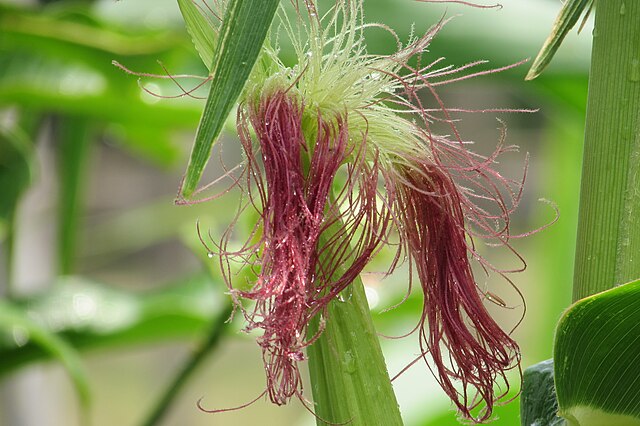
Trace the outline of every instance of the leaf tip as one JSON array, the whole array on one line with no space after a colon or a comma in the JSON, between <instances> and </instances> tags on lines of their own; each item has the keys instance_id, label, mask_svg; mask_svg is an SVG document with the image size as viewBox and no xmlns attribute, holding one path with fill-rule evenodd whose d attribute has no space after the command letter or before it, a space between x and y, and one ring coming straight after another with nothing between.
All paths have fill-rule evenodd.
<instances>
[{"instance_id":1,"label":"leaf tip","mask_svg":"<svg viewBox=\"0 0 640 426\"><path fill-rule=\"evenodd\" d=\"M540 75L542 70L535 66L532 66L526 75L524 79L526 81L531 81L535 79Z\"/></svg>"}]
</instances>

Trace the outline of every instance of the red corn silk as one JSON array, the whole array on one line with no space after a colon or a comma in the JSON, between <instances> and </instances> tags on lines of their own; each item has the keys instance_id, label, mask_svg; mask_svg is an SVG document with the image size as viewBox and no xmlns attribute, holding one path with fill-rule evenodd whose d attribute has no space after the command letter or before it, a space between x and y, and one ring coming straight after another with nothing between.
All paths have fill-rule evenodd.
<instances>
[{"instance_id":1,"label":"red corn silk","mask_svg":"<svg viewBox=\"0 0 640 426\"><path fill-rule=\"evenodd\" d=\"M317 114L311 141L303 133L304 105L288 92L277 92L263 97L256 105L240 108L238 130L247 157L249 186L253 205L261 216L252 237L259 234L259 243L247 243L240 252L226 253L229 258L239 254L258 253L260 271L252 288L247 291L231 289L235 299L243 298L255 301L255 308L243 311L247 320L247 330L259 329L264 332L257 340L262 349L267 379L267 392L272 403L283 405L294 395L301 397L302 383L297 363L306 358L302 350L317 338L322 329L314 336L307 336L307 326L313 317L326 311L326 305L354 280L367 263L379 244L389 218L382 221L376 208L377 170L376 162L365 162L354 149L349 148L346 118L339 115L328 117ZM343 164L346 170L346 183L335 202L330 195L336 174ZM250 134L249 124L255 132L256 144ZM226 278L231 287L231 277Z\"/></svg>"}]
</instances>

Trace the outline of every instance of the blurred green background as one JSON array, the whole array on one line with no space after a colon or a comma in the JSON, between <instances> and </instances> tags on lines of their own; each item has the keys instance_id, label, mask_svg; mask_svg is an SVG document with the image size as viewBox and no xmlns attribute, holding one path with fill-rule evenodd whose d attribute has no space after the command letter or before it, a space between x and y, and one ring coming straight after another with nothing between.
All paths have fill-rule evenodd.
<instances>
[{"instance_id":1,"label":"blurred green background","mask_svg":"<svg viewBox=\"0 0 640 426\"><path fill-rule=\"evenodd\" d=\"M228 301L216 266L197 239L196 220L215 237L226 228L234 213L236 195L191 206L173 206L204 101L190 98L167 99L147 94L141 87L163 96L175 96L181 92L170 79L137 78L111 65L114 60L136 71L164 74L163 66L173 74L206 75L206 71L191 44L175 2L171 0L0 1L0 295L0 426L78 425L82 423L81 406L86 400L91 425L140 425L180 367L199 344ZM553 220L555 211L539 199L551 200L560 209L559 221L548 229L513 243L529 265L525 272L510 276L526 299L527 313L515 335L522 348L524 367L550 357L554 325L570 299L590 43L590 25L579 35L571 34L545 75L534 82L523 82L527 67L441 87L440 93L449 107L540 109L536 114L467 114L460 126L464 139L475 141L478 152L489 152L499 138L497 116L508 124L508 143L520 146L522 152L502 157L501 166L510 177L521 177L527 151L530 155L524 198L513 222L514 233L528 232ZM426 4L409 0L364 0L367 21L386 23L406 41L411 31L420 34L444 16L455 16L431 45L432 60L444 55L447 63L461 65L481 58L491 61L486 67L504 66L536 55L560 6L556 0L506 1L502 9L479 10L457 5ZM313 425L315 420L298 401L280 408L262 400L240 411L210 415L200 412L195 405L201 397L206 408L229 408L254 399L265 387L260 351L253 337L240 333L241 323L232 323L161 424L171 425ZM452 407L424 365L417 364L393 383L407 425L458 425ZM401 298L406 290L406 273L380 280L384 257L364 277L372 310L381 333L396 335L409 331L418 319L420 298L414 297L397 309L382 312ZM510 310L489 307L506 329L516 324L523 310L518 294L502 279L478 275L479 282L508 303ZM418 354L417 338L382 340L390 372L393 376ZM222 173L221 161L232 167L242 159L230 125L215 153L203 182L212 181ZM388 53L394 47L391 37L375 30L368 34L369 52ZM518 400L496 410L499 426L519 425ZM493 253L488 247L485 254L499 267L517 266L517 259L507 253ZM199 80L180 80L189 88Z\"/></svg>"}]
</instances>

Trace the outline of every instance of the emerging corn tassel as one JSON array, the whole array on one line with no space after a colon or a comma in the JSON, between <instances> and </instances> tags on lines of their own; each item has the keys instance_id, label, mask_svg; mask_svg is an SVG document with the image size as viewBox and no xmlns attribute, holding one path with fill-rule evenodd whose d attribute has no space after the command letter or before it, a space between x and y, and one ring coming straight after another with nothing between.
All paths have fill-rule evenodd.
<instances>
[{"instance_id":1,"label":"emerging corn tassel","mask_svg":"<svg viewBox=\"0 0 640 426\"><path fill-rule=\"evenodd\" d=\"M425 300L417 328L422 356L438 381L464 418L479 422L489 419L494 405L507 394L509 370L519 368L520 355L517 344L491 317L483 303L490 298L477 287L470 262L475 258L485 271L497 271L475 251L473 240L481 238L510 249L509 219L519 202L523 181L507 180L494 169L498 155L515 147L503 146L504 130L494 154L486 158L471 152L460 136L450 113L435 90L437 86L514 67L460 74L485 62L477 61L457 68L439 65L441 58L419 67L409 66L409 59L422 56L444 21L390 56L378 56L367 54L363 34L364 28L377 27L396 35L384 25L368 25L362 22L362 0L338 0L330 12L321 19L313 0L305 0L307 16L297 7L294 18L281 9L279 30L266 47L248 82L238 114L238 131L246 156L245 174L249 203L260 216L245 244L238 250L229 250L232 232L224 233L221 244L221 265L237 307L244 313L248 330L259 329L270 401L281 406L295 396L302 398L302 384L298 364L305 359L304 348L313 343L323 330L309 337L306 329L314 316L327 314L327 305L349 286L380 248L399 237L389 274L405 259L417 273ZM237 259L259 269L249 290L236 287L230 263ZM291 69L278 59L278 34L287 34L297 55L297 64ZM449 126L451 138L431 134L430 127L436 121ZM503 381L507 389L497 395L493 388ZM431 95L433 104L426 105L424 94ZM254 302L249 308L242 305L243 298ZM472 409L481 406L478 416L472 416Z\"/></svg>"},{"instance_id":2,"label":"emerging corn tassel","mask_svg":"<svg viewBox=\"0 0 640 426\"><path fill-rule=\"evenodd\" d=\"M350 186L333 202L331 192L336 174L348 157L358 154L348 150L347 120L340 116L326 118L318 114L315 121L313 138L308 142L303 133L304 105L290 93L279 91L266 95L255 104L239 110L238 130L247 156L249 187L254 186L258 196L253 202L259 207L260 220L256 227L261 236L257 243L245 246L241 252L247 254L258 251L261 270L253 287L248 291L235 290L229 281L234 297L255 300L255 306L251 312L244 311L248 322L247 330L258 328L264 331L258 342L262 348L267 375L267 390L271 401L279 405L285 404L294 395L301 396L301 381L297 363L305 358L302 350L315 339L306 340L306 328L312 318L325 310L327 304L351 283L368 262L386 232L388 220L381 220L376 207L376 165L355 160L348 166L349 185L358 185L357 196ZM259 153L256 153L249 129L249 123L255 131ZM327 245L319 246L320 234L329 233ZM337 233L329 230L336 221L344 224ZM350 264L345 273L337 275L337 268L346 263ZM240 253L223 254L232 258Z\"/></svg>"}]
</instances>

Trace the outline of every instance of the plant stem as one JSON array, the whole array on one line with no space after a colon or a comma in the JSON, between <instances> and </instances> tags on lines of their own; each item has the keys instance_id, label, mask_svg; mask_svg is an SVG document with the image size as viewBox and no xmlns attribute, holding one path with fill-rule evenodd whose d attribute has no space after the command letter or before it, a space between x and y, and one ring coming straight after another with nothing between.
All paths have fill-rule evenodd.
<instances>
[{"instance_id":1,"label":"plant stem","mask_svg":"<svg viewBox=\"0 0 640 426\"><path fill-rule=\"evenodd\" d=\"M220 313L220 314L212 323L210 332L206 340L201 345L185 363L163 395L158 401L154 408L144 422L143 426L152 426L158 424L168 411L172 403L176 398L192 374L207 356L217 345L226 327L224 325L231 313L231 304Z\"/></svg>"},{"instance_id":2,"label":"plant stem","mask_svg":"<svg viewBox=\"0 0 640 426\"><path fill-rule=\"evenodd\" d=\"M358 277L343 293L340 300L333 300L328 307L328 315L323 333L314 344L308 348L309 368L318 425L347 423L352 426L377 424L389 426L403 425L397 401L389 377L377 334L374 327L361 279ZM316 317L309 326L309 335L314 335L318 328L320 318Z\"/></svg>"},{"instance_id":3,"label":"plant stem","mask_svg":"<svg viewBox=\"0 0 640 426\"><path fill-rule=\"evenodd\" d=\"M73 265L75 257L76 239L76 234L81 224L82 202L85 183L88 156L92 139L91 125L86 119L65 117L58 120L57 130L60 147L58 159L60 187L58 243L58 272L62 275L67 275L73 273Z\"/></svg>"},{"instance_id":4,"label":"plant stem","mask_svg":"<svg viewBox=\"0 0 640 426\"><path fill-rule=\"evenodd\" d=\"M584 155L574 278L574 301L640 277L640 2L625 0L609 0L597 2L587 110Z\"/></svg>"},{"instance_id":5,"label":"plant stem","mask_svg":"<svg viewBox=\"0 0 640 426\"><path fill-rule=\"evenodd\" d=\"M14 264L15 242L15 211L11 211L6 219L6 227L4 239L4 247L5 255L3 259L5 263L4 267L5 271L5 286L0 289L0 297L11 299L15 296L15 288L13 280L14 278Z\"/></svg>"}]
</instances>

